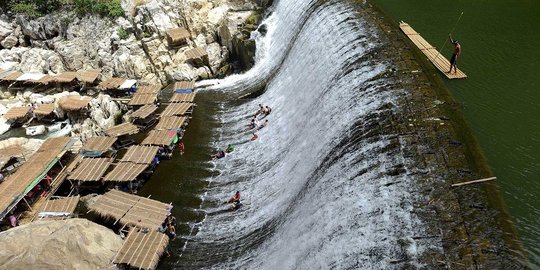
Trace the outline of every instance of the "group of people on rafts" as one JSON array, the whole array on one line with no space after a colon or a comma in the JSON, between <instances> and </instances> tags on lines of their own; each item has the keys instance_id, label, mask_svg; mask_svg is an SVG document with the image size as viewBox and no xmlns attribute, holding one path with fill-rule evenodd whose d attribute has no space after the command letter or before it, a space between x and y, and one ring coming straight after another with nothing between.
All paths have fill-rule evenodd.
<instances>
[{"instance_id":1,"label":"group of people on rafts","mask_svg":"<svg viewBox=\"0 0 540 270\"><path fill-rule=\"evenodd\" d=\"M250 141L256 141L259 137L257 132L268 125L268 119L264 119L271 114L272 110L268 105L259 104L259 108L257 112L253 116L250 122L247 126L247 131L256 130L252 134ZM240 198L240 191L237 191L234 195L225 202L230 204L230 210L238 210L242 205ZM221 150L211 156L213 160L214 159L219 159L223 158L228 154L233 152L235 147L233 144L229 144L225 150Z\"/></svg>"}]
</instances>

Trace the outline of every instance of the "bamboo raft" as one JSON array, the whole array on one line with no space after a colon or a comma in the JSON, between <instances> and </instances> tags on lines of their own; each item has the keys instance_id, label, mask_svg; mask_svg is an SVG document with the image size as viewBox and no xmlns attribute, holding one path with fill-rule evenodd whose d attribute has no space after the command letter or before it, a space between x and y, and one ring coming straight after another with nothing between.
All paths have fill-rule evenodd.
<instances>
[{"instance_id":1,"label":"bamboo raft","mask_svg":"<svg viewBox=\"0 0 540 270\"><path fill-rule=\"evenodd\" d=\"M436 48L429 43L407 23L400 21L400 28L410 39L427 57L447 78L452 79L462 79L467 78L467 75L458 68L456 73L448 73L450 66L450 62L442 55L438 52Z\"/></svg>"}]
</instances>

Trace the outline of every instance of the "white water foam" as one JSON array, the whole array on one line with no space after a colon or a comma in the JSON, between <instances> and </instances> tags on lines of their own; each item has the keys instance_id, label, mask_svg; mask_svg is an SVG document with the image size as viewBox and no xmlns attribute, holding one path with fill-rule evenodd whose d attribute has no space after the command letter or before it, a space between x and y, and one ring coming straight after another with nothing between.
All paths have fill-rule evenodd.
<instances>
[{"instance_id":1,"label":"white water foam","mask_svg":"<svg viewBox=\"0 0 540 270\"><path fill-rule=\"evenodd\" d=\"M367 60L378 46L377 35L355 12L352 7L340 1L303 1L283 0L278 2L272 15L264 22L268 27L268 35L258 38L258 58L254 68L244 74L229 77L205 89L241 95L253 84L268 81L265 93L240 105L227 107L220 116L223 127L218 145L236 144L236 152L215 163L221 174L213 179L207 194L207 201L215 202L206 209L209 213L197 235L192 238L191 253L204 253L207 246L219 246L212 268L271 269L363 269L400 268L392 263L405 257L411 265L420 266L418 259L425 247L415 242L411 237L421 229L421 224L415 216L411 215L414 185L414 178L405 174L391 176L387 173L394 165L405 163L401 153L387 153L382 150L389 142L387 138L393 134L380 134L374 141L355 134L357 127L379 112L387 104L395 104L404 91L385 89L385 81L379 77L386 69L385 64ZM273 108L268 126L259 132L260 140L249 143L250 133L243 130L260 102ZM244 208L235 212L215 212L221 202L237 190L242 191Z\"/></svg>"}]
</instances>

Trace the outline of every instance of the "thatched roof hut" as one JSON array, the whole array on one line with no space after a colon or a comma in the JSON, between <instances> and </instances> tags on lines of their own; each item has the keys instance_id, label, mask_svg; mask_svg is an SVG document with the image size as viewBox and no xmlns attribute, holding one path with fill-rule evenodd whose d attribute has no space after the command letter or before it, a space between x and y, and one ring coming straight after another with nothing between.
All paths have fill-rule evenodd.
<instances>
[{"instance_id":1,"label":"thatched roof hut","mask_svg":"<svg viewBox=\"0 0 540 270\"><path fill-rule=\"evenodd\" d=\"M155 128L157 130L169 130L173 129L175 130L179 130L183 128L187 118L183 116L170 116L166 117L161 117L158 123Z\"/></svg>"},{"instance_id":2,"label":"thatched roof hut","mask_svg":"<svg viewBox=\"0 0 540 270\"><path fill-rule=\"evenodd\" d=\"M99 197L94 204L89 206L90 210L104 217L110 218L115 220L115 222L140 228L146 228L156 232L160 226L165 220L165 218L169 215L173 205L164 203L151 199L131 194L116 190L110 190L110 191Z\"/></svg>"},{"instance_id":3,"label":"thatched roof hut","mask_svg":"<svg viewBox=\"0 0 540 270\"><path fill-rule=\"evenodd\" d=\"M183 116L181 115L191 114L193 104L191 103L170 103L161 114L161 116Z\"/></svg>"},{"instance_id":4,"label":"thatched roof hut","mask_svg":"<svg viewBox=\"0 0 540 270\"><path fill-rule=\"evenodd\" d=\"M111 163L111 158L82 158L75 170L70 173L67 178L68 180L85 181L100 181L102 176L104 175L106 171L109 167Z\"/></svg>"},{"instance_id":5,"label":"thatched roof hut","mask_svg":"<svg viewBox=\"0 0 540 270\"><path fill-rule=\"evenodd\" d=\"M29 158L16 172L8 177L0 186L0 220L4 218L7 213L36 185L40 182L46 172L60 159L70 146L71 142L70 137L60 137L56 138L50 138L45 141L34 155Z\"/></svg>"},{"instance_id":6,"label":"thatched roof hut","mask_svg":"<svg viewBox=\"0 0 540 270\"><path fill-rule=\"evenodd\" d=\"M101 73L101 69L93 69L89 70L83 71L78 71L76 75L76 76L79 81L91 84L95 83L95 82L100 74Z\"/></svg>"},{"instance_id":7,"label":"thatched roof hut","mask_svg":"<svg viewBox=\"0 0 540 270\"><path fill-rule=\"evenodd\" d=\"M71 196L69 197L55 197L48 199L38 212L37 217L41 219L64 219L72 216L75 210L80 199L80 196Z\"/></svg>"},{"instance_id":8,"label":"thatched roof hut","mask_svg":"<svg viewBox=\"0 0 540 270\"><path fill-rule=\"evenodd\" d=\"M81 110L88 107L89 104L92 99L91 97L85 96L70 95L62 98L59 101L59 107L64 110L67 111L76 111Z\"/></svg>"},{"instance_id":9,"label":"thatched roof hut","mask_svg":"<svg viewBox=\"0 0 540 270\"><path fill-rule=\"evenodd\" d=\"M128 103L129 106L136 106L153 104L157 101L158 97L158 93L153 93L149 94L141 93L136 92L132 97Z\"/></svg>"},{"instance_id":10,"label":"thatched roof hut","mask_svg":"<svg viewBox=\"0 0 540 270\"><path fill-rule=\"evenodd\" d=\"M149 132L147 137L143 140L141 144L144 145L169 146L174 143L175 140L177 140L177 134L175 131L171 130L153 130Z\"/></svg>"},{"instance_id":11,"label":"thatched roof hut","mask_svg":"<svg viewBox=\"0 0 540 270\"><path fill-rule=\"evenodd\" d=\"M182 27L178 28L176 28L167 30L166 34L167 36L167 40L170 46L174 46L186 44L187 43L187 39L190 38L190 34L188 30Z\"/></svg>"},{"instance_id":12,"label":"thatched roof hut","mask_svg":"<svg viewBox=\"0 0 540 270\"><path fill-rule=\"evenodd\" d=\"M189 50L185 52L186 58L188 60L196 60L194 59L208 60L208 55L206 51L203 49L198 47Z\"/></svg>"},{"instance_id":13,"label":"thatched roof hut","mask_svg":"<svg viewBox=\"0 0 540 270\"><path fill-rule=\"evenodd\" d=\"M54 112L55 106L55 104L53 103L50 103L46 104L41 104L32 112L36 115L43 116L49 115Z\"/></svg>"},{"instance_id":14,"label":"thatched roof hut","mask_svg":"<svg viewBox=\"0 0 540 270\"><path fill-rule=\"evenodd\" d=\"M154 104L149 104L141 107L137 110L131 114L131 118L137 118L142 119L146 118L156 111L158 108L158 106Z\"/></svg>"},{"instance_id":15,"label":"thatched roof hut","mask_svg":"<svg viewBox=\"0 0 540 270\"><path fill-rule=\"evenodd\" d=\"M184 92L185 90L189 90L190 93L194 88L195 84L195 82L193 81L179 81L175 82L173 91L176 92Z\"/></svg>"},{"instance_id":16,"label":"thatched roof hut","mask_svg":"<svg viewBox=\"0 0 540 270\"><path fill-rule=\"evenodd\" d=\"M117 137L125 135L130 135L135 134L139 132L139 128L131 123L123 123L112 127L105 130L106 135L110 137Z\"/></svg>"},{"instance_id":17,"label":"thatched roof hut","mask_svg":"<svg viewBox=\"0 0 540 270\"><path fill-rule=\"evenodd\" d=\"M113 263L118 264L125 264L133 268L149 270L152 270L156 268L160 258L165 251L168 245L169 239L165 234L154 231L145 231L137 229L131 229L122 247L118 252L113 260Z\"/></svg>"},{"instance_id":18,"label":"thatched roof hut","mask_svg":"<svg viewBox=\"0 0 540 270\"><path fill-rule=\"evenodd\" d=\"M157 146L149 146L135 145L131 145L126 153L120 161L123 162L130 162L138 164L151 164L157 153L159 149Z\"/></svg>"},{"instance_id":19,"label":"thatched roof hut","mask_svg":"<svg viewBox=\"0 0 540 270\"><path fill-rule=\"evenodd\" d=\"M102 90L118 89L117 88L121 85L127 80L124 78L120 78L112 77L100 83L97 87L98 88Z\"/></svg>"},{"instance_id":20,"label":"thatched roof hut","mask_svg":"<svg viewBox=\"0 0 540 270\"><path fill-rule=\"evenodd\" d=\"M170 102L173 103L193 103L196 94L194 93L174 93L171 97Z\"/></svg>"},{"instance_id":21,"label":"thatched roof hut","mask_svg":"<svg viewBox=\"0 0 540 270\"><path fill-rule=\"evenodd\" d=\"M13 107L8 110L3 116L5 118L9 120L12 120L24 118L28 116L29 116L30 111L31 107L27 106L23 106L21 107Z\"/></svg>"},{"instance_id":22,"label":"thatched roof hut","mask_svg":"<svg viewBox=\"0 0 540 270\"><path fill-rule=\"evenodd\" d=\"M76 80L77 78L77 74L76 72L66 71L68 72L64 72L54 77L54 79L56 82L63 83L70 83Z\"/></svg>"},{"instance_id":23,"label":"thatched roof hut","mask_svg":"<svg viewBox=\"0 0 540 270\"><path fill-rule=\"evenodd\" d=\"M127 182L136 180L139 175L144 172L149 165L147 164L138 164L130 162L120 162L116 164L112 171L111 171L105 176L103 178L104 181Z\"/></svg>"},{"instance_id":24,"label":"thatched roof hut","mask_svg":"<svg viewBox=\"0 0 540 270\"><path fill-rule=\"evenodd\" d=\"M84 155L84 152L92 152L100 155L105 152L111 149L114 143L116 142L117 138L115 137L99 136L95 136L97 137L92 137L87 140L83 145L81 149L81 154Z\"/></svg>"}]
</instances>

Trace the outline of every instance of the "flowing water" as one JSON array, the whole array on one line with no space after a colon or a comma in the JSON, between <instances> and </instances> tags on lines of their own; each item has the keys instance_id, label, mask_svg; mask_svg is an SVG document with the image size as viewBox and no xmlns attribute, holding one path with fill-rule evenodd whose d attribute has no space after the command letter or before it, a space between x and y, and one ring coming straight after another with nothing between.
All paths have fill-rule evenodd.
<instances>
[{"instance_id":1,"label":"flowing water","mask_svg":"<svg viewBox=\"0 0 540 270\"><path fill-rule=\"evenodd\" d=\"M379 41L377 31L361 17L349 1L275 0L270 14L263 22L268 31L265 35L255 32L252 37L257 41L256 65L246 73L200 83L196 110L185 137L186 152L184 156L175 155L172 161L162 163L150 182L139 193L174 203L173 214L179 218L179 239L171 244L172 256L163 260L159 267L169 269L209 268L214 269L391 269L422 266L426 251L441 251L440 241L431 240L415 241L410 236L425 235L425 225L412 209L418 199L417 178L404 167L405 173L392 173L394 165L408 163L401 152L387 150L392 133L370 133L369 126L384 121L383 115L400 111L400 99L408 93L388 81L383 74L391 65L376 53L386 46ZM250 142L251 132L246 130L246 125L261 102L272 107L268 126L261 130L257 141ZM231 213L223 201L238 190L242 193L243 208ZM236 144L236 150L223 159L210 163L208 156L213 150L225 148L229 144ZM408 264L395 264L396 257Z\"/></svg>"},{"instance_id":2,"label":"flowing water","mask_svg":"<svg viewBox=\"0 0 540 270\"><path fill-rule=\"evenodd\" d=\"M175 209L175 214L192 212L192 217L181 217L183 241L173 243L173 257L164 261L163 268L236 268L255 269L372 268L388 267L388 259L407 256L412 264L421 264L416 257L431 244L402 246L396 242L422 230L421 222L410 211L413 199L409 191L414 189L414 178L403 175L388 176L393 164L402 163L404 158L401 154L390 155L384 151L389 133L366 137L363 122L378 120L373 116L384 110L398 110L396 106L384 106L405 95L404 91L383 90L386 82L380 76L386 68L384 62L367 60L369 55L378 49L377 36L349 3L342 1L296 1L286 0L275 3L273 12L264 22L268 30L267 35L254 34L258 47L256 66L245 74L232 76L220 81L203 82L207 89L199 92L199 106L193 122L198 123L197 115L217 110L214 120L205 120L219 126L196 138L200 144L207 143L217 148L223 148L228 144L236 144L235 152L215 162L215 167L195 170L214 171L212 175L198 182L181 175L182 171L167 178L181 177L189 183L159 189L178 189L174 196L157 195L161 199L175 201L175 196L191 197L189 191L199 191L203 194L184 209ZM245 127L260 102L270 105L274 111L267 118L270 124L259 132L260 139L250 143L251 134ZM229 212L222 202L236 190L241 191L244 205L239 211ZM236 99L264 86L266 90L255 98ZM145 188L142 193L160 194L156 188ZM191 124L186 137L186 145L190 144L189 133L195 132Z\"/></svg>"},{"instance_id":3,"label":"flowing water","mask_svg":"<svg viewBox=\"0 0 540 270\"><path fill-rule=\"evenodd\" d=\"M478 139L492 169L497 177L506 202L532 264L540 268L540 154L540 92L538 92L540 49L540 1L528 0L459 1L425 0L397 1L387 0L374 0L378 5L396 21L402 20L407 22L435 46L441 48L462 11L463 15L452 37L459 40L463 47L463 54L458 64L470 77L463 81L446 81L449 89L462 105L465 116ZM451 48L447 45L444 53L448 58L451 54Z\"/></svg>"}]
</instances>

